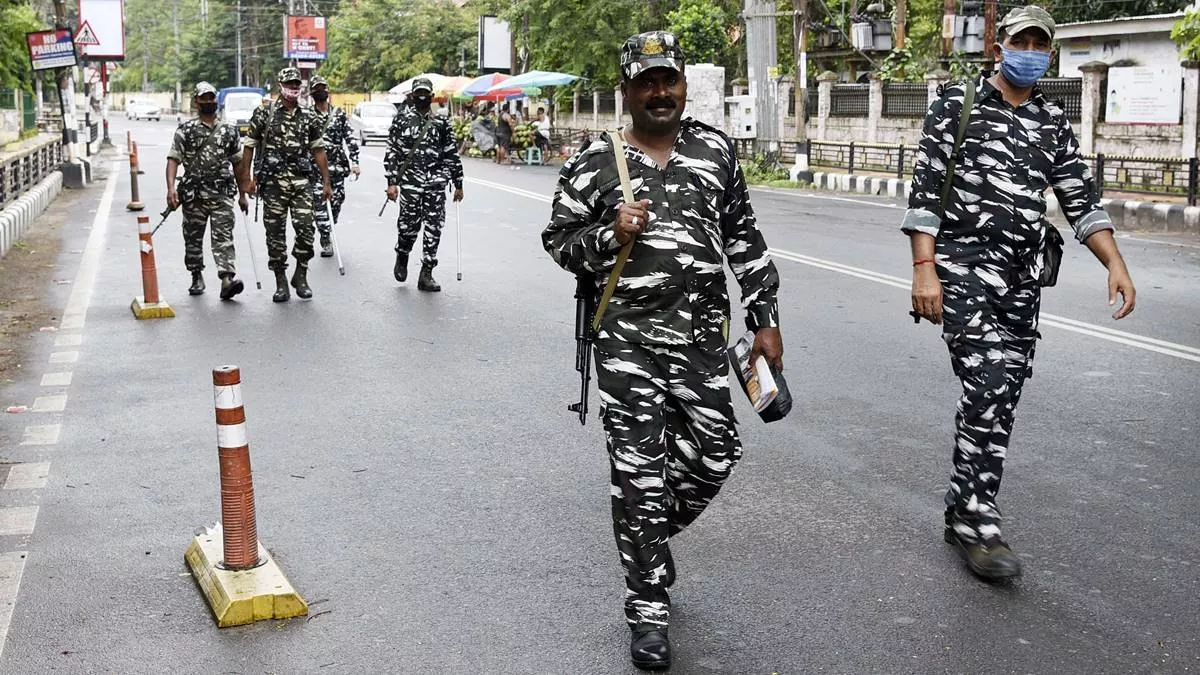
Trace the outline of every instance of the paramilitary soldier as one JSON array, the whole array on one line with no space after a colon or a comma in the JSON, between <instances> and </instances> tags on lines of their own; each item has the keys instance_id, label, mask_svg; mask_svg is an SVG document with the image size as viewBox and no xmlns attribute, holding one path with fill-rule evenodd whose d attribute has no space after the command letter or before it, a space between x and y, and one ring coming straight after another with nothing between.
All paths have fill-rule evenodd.
<instances>
[{"instance_id":1,"label":"paramilitary soldier","mask_svg":"<svg viewBox=\"0 0 1200 675\"><path fill-rule=\"evenodd\" d=\"M292 252L297 264L291 283L300 299L312 298L312 292L307 281L307 266L314 254L313 246L314 206L321 209L332 194L322 137L323 130L316 111L299 105L301 78L298 69L289 67L281 70L277 79L281 87L280 101L255 111L251 119L243 156L243 171L246 176L253 163L256 149L261 155L255 176L249 179L245 192L250 195L261 194L263 201L263 217L270 267L275 273L277 288L272 301L285 303L290 297L287 278L286 224L289 211L295 237ZM319 171L323 187L321 193L322 203L314 204L310 183L314 160Z\"/></svg>"},{"instance_id":2,"label":"paramilitary soldier","mask_svg":"<svg viewBox=\"0 0 1200 675\"><path fill-rule=\"evenodd\" d=\"M309 83L310 92L323 129L323 138L332 192L329 205L334 221L338 219L345 200L345 179L352 173L356 176L360 175L358 142L353 135L345 111L328 103L330 94L327 81L323 77L313 76ZM315 167L311 179L316 226L320 237L321 257L331 257L334 253L331 240L331 225L329 213L320 203L322 190L319 171Z\"/></svg>"},{"instance_id":3,"label":"paramilitary soldier","mask_svg":"<svg viewBox=\"0 0 1200 675\"><path fill-rule=\"evenodd\" d=\"M1052 188L1075 235L1108 269L1109 303L1122 294L1123 304L1113 317L1120 320L1134 309L1136 291L1113 236L1113 224L1099 203L1094 181L1063 110L1047 99L1036 83L1050 64L1055 23L1043 8L1032 6L1013 9L999 25L999 42L992 46L1000 73L984 73L965 85L950 86L928 112L903 231L910 235L913 260L912 305L918 315L940 324L962 392L957 409L952 480L945 497L945 541L955 546L971 571L987 580L1020 576L1021 563L1001 537L1001 514L996 503L1016 409L1034 357L1042 283L1051 283L1050 275L1042 278L1059 248L1058 234L1046 220L1045 189ZM975 92L945 205L941 192L961 123L968 86Z\"/></svg>"},{"instance_id":4,"label":"paramilitary soldier","mask_svg":"<svg viewBox=\"0 0 1200 675\"><path fill-rule=\"evenodd\" d=\"M687 94L683 53L670 33L652 32L630 37L621 50L622 89L633 122L622 133L635 203L623 203L612 141L607 133L572 157L561 170L550 223L542 235L544 247L561 267L578 275L594 275L597 291L604 286L624 243L635 242L595 340L595 359L611 468L614 531L626 582L625 617L632 631L631 656L636 667L650 669L668 668L671 656L667 632L670 606L667 589L675 577L668 541L696 519L718 492L742 454L730 396L726 347L730 309L722 263L727 261L740 285L749 329L756 332L753 351L781 369L783 350L777 306L778 275L751 208L747 187L730 138L722 132L683 115Z\"/></svg>"},{"instance_id":5,"label":"paramilitary soldier","mask_svg":"<svg viewBox=\"0 0 1200 675\"><path fill-rule=\"evenodd\" d=\"M200 295L205 291L203 247L204 231L209 226L212 253L221 283L220 298L230 299L243 291L244 284L236 278L233 232L235 222L233 200L242 181L240 140L237 129L217 120L216 89L207 82L200 82L194 88L194 101L199 112L199 117L181 123L175 133L166 166L167 202L172 210L182 205L186 268L192 273L191 295ZM239 197L239 205L245 213L249 204L244 194ZM186 172L176 185L176 174L181 163Z\"/></svg>"},{"instance_id":6,"label":"paramilitary soldier","mask_svg":"<svg viewBox=\"0 0 1200 675\"><path fill-rule=\"evenodd\" d=\"M422 267L418 281L419 290L435 292L442 290L432 276L432 271L437 264L437 255L445 214L445 195L447 182L453 182L455 203L463 199L463 170L452 129L446 117L433 115L431 110L433 91L431 80L418 77L413 83L410 105L402 107L391 123L385 161L388 200L400 199L394 277L402 283L407 279L409 255L422 228L424 232Z\"/></svg>"}]
</instances>

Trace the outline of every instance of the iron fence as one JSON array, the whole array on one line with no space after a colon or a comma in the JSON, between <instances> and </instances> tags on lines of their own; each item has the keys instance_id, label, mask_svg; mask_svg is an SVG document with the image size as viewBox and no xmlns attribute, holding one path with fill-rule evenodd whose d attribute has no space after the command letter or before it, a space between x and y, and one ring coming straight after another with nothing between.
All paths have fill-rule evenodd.
<instances>
[{"instance_id":1,"label":"iron fence","mask_svg":"<svg viewBox=\"0 0 1200 675\"><path fill-rule=\"evenodd\" d=\"M37 129L37 108L34 94L27 92L22 92L22 130L26 132Z\"/></svg>"},{"instance_id":2,"label":"iron fence","mask_svg":"<svg viewBox=\"0 0 1200 675\"><path fill-rule=\"evenodd\" d=\"M1069 120L1076 122L1080 121L1082 112L1082 78L1044 78L1038 81L1038 86L1046 98L1057 103L1065 112Z\"/></svg>"},{"instance_id":3,"label":"iron fence","mask_svg":"<svg viewBox=\"0 0 1200 675\"><path fill-rule=\"evenodd\" d=\"M593 94L591 91L581 91L579 98L579 115L591 115L595 107L594 105Z\"/></svg>"},{"instance_id":4,"label":"iron fence","mask_svg":"<svg viewBox=\"0 0 1200 675\"><path fill-rule=\"evenodd\" d=\"M886 173L900 177L911 176L916 160L917 146L900 144L878 144L847 142L810 141L809 160L810 166L845 169L849 173L853 173L857 170Z\"/></svg>"},{"instance_id":5,"label":"iron fence","mask_svg":"<svg viewBox=\"0 0 1200 675\"><path fill-rule=\"evenodd\" d=\"M1200 166L1196 158L1144 157L1099 154L1083 156L1091 163L1099 192L1102 197L1106 191L1113 191L1162 196L1184 197L1189 205L1196 206L1200 184Z\"/></svg>"},{"instance_id":6,"label":"iron fence","mask_svg":"<svg viewBox=\"0 0 1200 675\"><path fill-rule=\"evenodd\" d=\"M56 139L14 154L0 161L0 209L2 209L59 167L63 160L62 143Z\"/></svg>"},{"instance_id":7,"label":"iron fence","mask_svg":"<svg viewBox=\"0 0 1200 675\"><path fill-rule=\"evenodd\" d=\"M830 115L838 117L867 117L869 113L870 84L843 84L833 86L831 90L831 100Z\"/></svg>"},{"instance_id":8,"label":"iron fence","mask_svg":"<svg viewBox=\"0 0 1200 675\"><path fill-rule=\"evenodd\" d=\"M927 85L916 83L896 83L888 82L883 84L883 116L890 118L924 118L928 108L928 89Z\"/></svg>"}]
</instances>

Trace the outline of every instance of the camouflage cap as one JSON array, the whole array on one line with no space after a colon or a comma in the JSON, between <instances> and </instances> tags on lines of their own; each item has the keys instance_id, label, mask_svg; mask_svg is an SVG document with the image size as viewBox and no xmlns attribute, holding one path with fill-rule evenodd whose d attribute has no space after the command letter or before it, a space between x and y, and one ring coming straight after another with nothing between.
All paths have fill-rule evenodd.
<instances>
[{"instance_id":1,"label":"camouflage cap","mask_svg":"<svg viewBox=\"0 0 1200 675\"><path fill-rule=\"evenodd\" d=\"M997 26L1007 35L1014 35L1030 28L1036 28L1044 32L1049 38L1053 39L1055 31L1055 22L1050 13L1038 5L1027 5L1029 6L1013 8Z\"/></svg>"},{"instance_id":2,"label":"camouflage cap","mask_svg":"<svg viewBox=\"0 0 1200 675\"><path fill-rule=\"evenodd\" d=\"M415 93L420 90L423 90L432 93L433 89L433 84L429 78L415 78L412 84L411 91Z\"/></svg>"},{"instance_id":3,"label":"camouflage cap","mask_svg":"<svg viewBox=\"0 0 1200 675\"><path fill-rule=\"evenodd\" d=\"M324 85L328 89L328 83L326 79L318 75L314 75L309 81L309 86L310 90L314 89L318 86Z\"/></svg>"},{"instance_id":4,"label":"camouflage cap","mask_svg":"<svg viewBox=\"0 0 1200 675\"><path fill-rule=\"evenodd\" d=\"M300 72L297 68L289 67L285 67L279 71L277 78L278 83L293 82L300 82L302 78L301 77Z\"/></svg>"},{"instance_id":5,"label":"camouflage cap","mask_svg":"<svg viewBox=\"0 0 1200 675\"><path fill-rule=\"evenodd\" d=\"M620 65L622 72L627 79L633 79L646 70L659 67L666 67L680 72L684 71L685 56L674 35L664 31L652 31L630 37L621 48Z\"/></svg>"},{"instance_id":6,"label":"camouflage cap","mask_svg":"<svg viewBox=\"0 0 1200 675\"><path fill-rule=\"evenodd\" d=\"M217 90L213 85L205 81L201 81L196 84L194 88L193 95L196 99L205 94L210 94L217 95Z\"/></svg>"}]
</instances>

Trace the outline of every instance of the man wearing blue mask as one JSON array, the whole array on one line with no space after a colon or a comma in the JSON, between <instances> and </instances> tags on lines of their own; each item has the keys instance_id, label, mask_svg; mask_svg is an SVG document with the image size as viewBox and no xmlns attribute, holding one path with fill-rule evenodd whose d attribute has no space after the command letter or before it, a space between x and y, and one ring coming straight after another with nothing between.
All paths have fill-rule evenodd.
<instances>
[{"instance_id":1,"label":"man wearing blue mask","mask_svg":"<svg viewBox=\"0 0 1200 675\"><path fill-rule=\"evenodd\" d=\"M998 25L1000 41L992 47L999 64L998 73L983 73L971 83L948 86L927 114L907 212L900 228L910 236L913 264L912 315L943 326L943 336L963 392L958 404L951 485L945 496L945 541L956 548L972 572L990 581L1020 576L1022 564L1001 537L1001 516L996 500L1023 382L1031 375L1042 287L1055 284L1063 239L1046 219L1046 190L1052 189L1075 235L1107 267L1109 305L1123 301L1112 317L1119 320L1134 310L1135 289L1113 236L1113 225L1100 204L1095 183L1063 110L1044 96L1035 83L1045 74L1053 55L1054 20L1044 8L1029 6L1012 9Z\"/></svg>"}]
</instances>

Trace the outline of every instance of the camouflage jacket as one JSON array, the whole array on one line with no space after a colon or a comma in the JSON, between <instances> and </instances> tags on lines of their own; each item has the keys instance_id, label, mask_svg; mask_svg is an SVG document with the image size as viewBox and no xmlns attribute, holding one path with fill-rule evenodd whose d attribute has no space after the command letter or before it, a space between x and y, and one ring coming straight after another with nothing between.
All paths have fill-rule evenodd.
<instances>
[{"instance_id":1,"label":"camouflage jacket","mask_svg":"<svg viewBox=\"0 0 1200 675\"><path fill-rule=\"evenodd\" d=\"M453 132L448 118L433 114L422 115L413 105L402 109L394 118L390 128L388 146L385 156L385 173L388 184L410 188L443 188L449 180L457 188L463 187L463 169Z\"/></svg>"},{"instance_id":2,"label":"camouflage jacket","mask_svg":"<svg viewBox=\"0 0 1200 675\"><path fill-rule=\"evenodd\" d=\"M233 197L236 193L234 166L240 161L241 143L237 128L217 120L211 128L197 117L180 123L175 133L172 144L167 156L179 162L184 170L178 188L182 201L190 201L196 198L217 197Z\"/></svg>"},{"instance_id":3,"label":"camouflage jacket","mask_svg":"<svg viewBox=\"0 0 1200 675\"><path fill-rule=\"evenodd\" d=\"M280 101L265 107L259 107L252 115L245 145L256 149L255 166L256 180L280 177L308 178L315 167L312 151L323 148L323 125L317 113L311 108L300 106L288 111Z\"/></svg>"},{"instance_id":4,"label":"camouflage jacket","mask_svg":"<svg viewBox=\"0 0 1200 675\"><path fill-rule=\"evenodd\" d=\"M751 207L748 190L731 140L722 132L687 117L684 121L667 167L661 169L642 151L626 144L626 154L634 197L651 200L649 222L637 238L596 337L641 344L678 345L716 341L725 344L730 308L722 262L727 261L742 290L742 302L747 311L746 324L752 330L779 325L777 298L779 278ZM623 199L609 135L605 134L575 154L562 168L552 207L551 222L542 235L543 245L559 265L573 273L594 275L598 292L606 283L620 248L611 227Z\"/></svg>"},{"instance_id":5,"label":"camouflage jacket","mask_svg":"<svg viewBox=\"0 0 1200 675\"><path fill-rule=\"evenodd\" d=\"M326 152L329 172L331 179L344 177L350 174L351 166L359 164L359 148L357 140L353 135L345 111L331 104L327 112L323 113L314 108L324 131L323 140ZM319 170L314 165L314 172L319 174Z\"/></svg>"},{"instance_id":6,"label":"camouflage jacket","mask_svg":"<svg viewBox=\"0 0 1200 675\"><path fill-rule=\"evenodd\" d=\"M1049 223L1045 220L1047 188L1052 188L1079 242L1098 230L1114 228L1100 204L1095 182L1064 112L1035 86L1031 98L1015 108L1006 102L984 73L974 83L976 95L954 173L951 193L943 216L941 206L942 186L960 123L965 89L963 83L946 87L943 97L932 104L925 120L909 203L901 228L906 233L923 232L936 237L939 263L987 267L999 272L1038 266Z\"/></svg>"}]
</instances>

